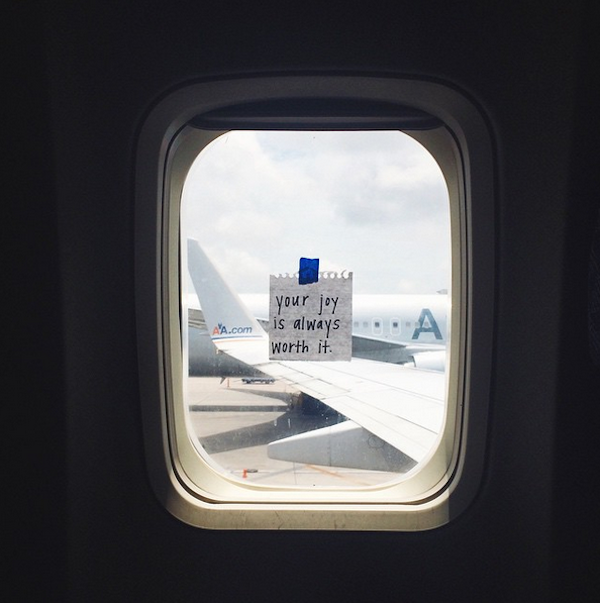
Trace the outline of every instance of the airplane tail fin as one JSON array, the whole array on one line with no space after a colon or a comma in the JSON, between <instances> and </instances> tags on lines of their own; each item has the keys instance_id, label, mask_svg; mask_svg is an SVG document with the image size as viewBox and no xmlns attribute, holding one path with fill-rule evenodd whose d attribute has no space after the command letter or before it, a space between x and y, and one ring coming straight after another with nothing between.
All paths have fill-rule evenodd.
<instances>
[{"instance_id":1,"label":"airplane tail fin","mask_svg":"<svg viewBox=\"0 0 600 603\"><path fill-rule=\"evenodd\" d=\"M188 239L188 267L204 316L209 334L216 346L220 342L224 343L230 340L251 339L264 339L267 335L255 318L249 312L238 295L227 283L209 259L197 241L193 239Z\"/></svg>"}]
</instances>

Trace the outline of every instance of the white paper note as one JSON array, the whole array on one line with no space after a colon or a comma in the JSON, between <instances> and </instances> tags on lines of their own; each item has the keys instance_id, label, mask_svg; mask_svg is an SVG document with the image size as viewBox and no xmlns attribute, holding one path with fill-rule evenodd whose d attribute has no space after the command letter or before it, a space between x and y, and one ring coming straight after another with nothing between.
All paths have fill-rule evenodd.
<instances>
[{"instance_id":1,"label":"white paper note","mask_svg":"<svg viewBox=\"0 0 600 603\"><path fill-rule=\"evenodd\" d=\"M300 285L297 275L270 276L269 337L269 346L270 360L350 361L352 352L352 273L345 275L338 275L334 273L319 273L318 282Z\"/></svg>"}]
</instances>

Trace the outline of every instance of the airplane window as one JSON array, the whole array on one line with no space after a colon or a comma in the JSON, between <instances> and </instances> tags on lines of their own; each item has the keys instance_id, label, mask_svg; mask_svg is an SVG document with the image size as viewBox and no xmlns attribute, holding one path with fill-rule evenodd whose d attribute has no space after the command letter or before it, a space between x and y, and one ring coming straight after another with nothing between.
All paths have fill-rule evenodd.
<instances>
[{"instance_id":1,"label":"airplane window","mask_svg":"<svg viewBox=\"0 0 600 603\"><path fill-rule=\"evenodd\" d=\"M382 324L380 320L374 320L373 323L373 334L381 336L383 333L383 329Z\"/></svg>"},{"instance_id":2,"label":"airplane window","mask_svg":"<svg viewBox=\"0 0 600 603\"><path fill-rule=\"evenodd\" d=\"M477 493L483 471L493 339L494 263L494 187L492 152L485 119L457 90L438 83L393 78L290 75L193 83L163 95L140 128L136 154L135 239L136 312L141 400L148 476L159 500L175 517L194 526L222 529L282 529L423 530L443 525L464 510ZM344 360L296 359L313 345L325 353L335 344L344 346ZM289 329L295 333L279 344L295 358L273 358L274 330ZM344 308L347 331L338 337L337 308ZM278 315L277 308L297 307L294 319ZM271 291L271 279L288 287L285 295Z\"/></svg>"},{"instance_id":3,"label":"airplane window","mask_svg":"<svg viewBox=\"0 0 600 603\"><path fill-rule=\"evenodd\" d=\"M450 218L448 192L444 176L431 154L416 140L398 131L229 131L217 138L200 152L185 181L182 202L182 233L187 242L187 270L183 271L184 304L187 308L187 394L189 434L200 455L225 476L245 483L313 488L362 488L402 478L433 450L443 426L446 398L443 362L438 373L414 371L414 355L444 354L447 335L448 296L436 294L439 289L450 289ZM354 280L353 325L372 323L370 339L354 333L351 362L306 363L301 360L266 363L246 352L260 332L266 346L271 330L279 325L269 307L269 276L297 273L300 257L319 258L321 274L351 272ZM366 373L387 384L383 393L361 395L361 407L319 394L319 389L341 388L352 398L352 381ZM427 308L427 326L402 338L397 329L384 337L382 313L411 315L416 323ZM324 341L336 318L334 314L316 324ZM292 344L306 345L310 331L294 333ZM411 434L401 432L406 420L413 422ZM302 383L308 373L321 385ZM429 323L435 323L437 340ZM223 280L216 286L218 272Z\"/></svg>"}]
</instances>

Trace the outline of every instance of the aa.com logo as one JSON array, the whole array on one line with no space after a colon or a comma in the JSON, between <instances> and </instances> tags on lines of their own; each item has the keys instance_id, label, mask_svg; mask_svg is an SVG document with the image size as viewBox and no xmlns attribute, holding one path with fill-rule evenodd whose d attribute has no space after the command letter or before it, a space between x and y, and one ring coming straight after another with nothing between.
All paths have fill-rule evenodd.
<instances>
[{"instance_id":1,"label":"aa.com logo","mask_svg":"<svg viewBox=\"0 0 600 603\"><path fill-rule=\"evenodd\" d=\"M218 323L218 325L214 327L212 334L213 336L226 335L241 334L245 334L252 333L252 326L240 327L235 327L228 329L223 323Z\"/></svg>"}]
</instances>

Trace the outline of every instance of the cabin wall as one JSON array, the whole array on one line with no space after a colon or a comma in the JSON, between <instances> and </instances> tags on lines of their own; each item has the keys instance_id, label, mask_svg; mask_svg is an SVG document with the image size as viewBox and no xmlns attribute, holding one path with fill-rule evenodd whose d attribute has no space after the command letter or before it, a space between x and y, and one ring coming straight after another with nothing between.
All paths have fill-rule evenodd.
<instances>
[{"instance_id":1,"label":"cabin wall","mask_svg":"<svg viewBox=\"0 0 600 603\"><path fill-rule=\"evenodd\" d=\"M593 176L594 132L585 112L595 110L588 100L597 90L583 66L593 47L584 2L550 3L497 2L370 3L338 9L322 3L264 7L174 1L157 10L147 4L67 3L15 12L14 46L24 61L11 67L16 84L8 150L19 148L22 161L12 162L8 265L19 267L10 281L13 360L11 382L17 387L16 431L9 440L19 459L15 472L26 484L17 490L15 512L27 508L27 520L15 524L21 594L53 593L72 601L296 600L390 599L425 601L476 599L490 601L539 601L579 592L583 598L594 589L591 541L597 542L599 521L590 518L584 464L597 462L590 419L596 418L599 387L586 352L585 298L587 254L597 204ZM137 366L133 271L135 143L141 123L154 102L178 86L205 78L287 72L368 73L424 77L457 87L479 106L489 125L496 160L497 285L494 356L485 476L479 493L469 510L447 526L424 533L389 533L208 531L184 525L164 511L152 492L145 467Z\"/></svg>"}]
</instances>

